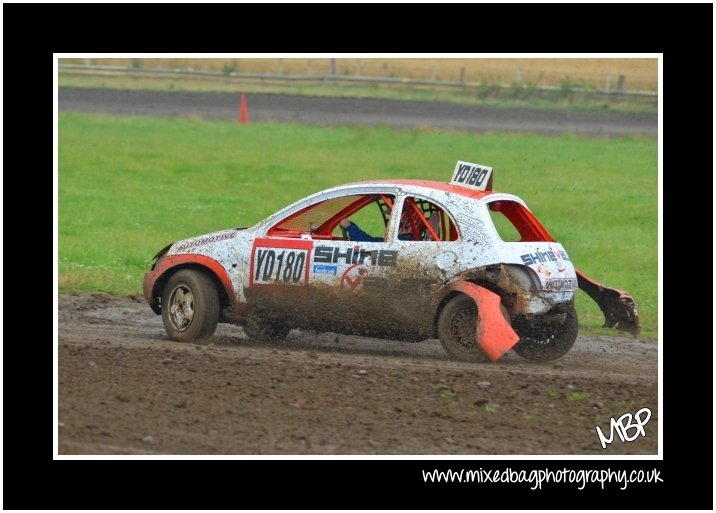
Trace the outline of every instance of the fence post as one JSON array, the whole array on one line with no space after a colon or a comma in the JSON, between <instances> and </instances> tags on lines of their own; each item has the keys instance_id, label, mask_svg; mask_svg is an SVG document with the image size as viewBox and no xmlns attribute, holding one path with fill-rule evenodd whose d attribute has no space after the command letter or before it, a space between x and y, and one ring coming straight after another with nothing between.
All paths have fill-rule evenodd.
<instances>
[{"instance_id":1,"label":"fence post","mask_svg":"<svg viewBox=\"0 0 716 513\"><path fill-rule=\"evenodd\" d=\"M336 73L336 60L337 59L333 58L331 59L330 60L330 75L335 75Z\"/></svg>"},{"instance_id":2,"label":"fence post","mask_svg":"<svg viewBox=\"0 0 716 513\"><path fill-rule=\"evenodd\" d=\"M282 58L278 58L277 61L277 74L281 75L282 73L283 75L283 60Z\"/></svg>"},{"instance_id":3,"label":"fence post","mask_svg":"<svg viewBox=\"0 0 716 513\"><path fill-rule=\"evenodd\" d=\"M624 91L625 81L625 76L623 75L619 75L617 86L617 92L621 93Z\"/></svg>"},{"instance_id":4,"label":"fence post","mask_svg":"<svg viewBox=\"0 0 716 513\"><path fill-rule=\"evenodd\" d=\"M465 81L465 66L462 66L460 70L460 73L459 82L464 83Z\"/></svg>"},{"instance_id":5,"label":"fence post","mask_svg":"<svg viewBox=\"0 0 716 513\"><path fill-rule=\"evenodd\" d=\"M606 93L610 93L611 79L611 74L607 74L606 76L605 87L605 91Z\"/></svg>"}]
</instances>

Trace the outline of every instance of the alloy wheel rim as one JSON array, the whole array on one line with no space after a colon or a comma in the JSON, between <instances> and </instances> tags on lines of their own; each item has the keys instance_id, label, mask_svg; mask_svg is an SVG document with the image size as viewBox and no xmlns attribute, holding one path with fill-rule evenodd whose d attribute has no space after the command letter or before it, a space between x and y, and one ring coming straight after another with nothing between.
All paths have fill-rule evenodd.
<instances>
[{"instance_id":1,"label":"alloy wheel rim","mask_svg":"<svg viewBox=\"0 0 716 513\"><path fill-rule=\"evenodd\" d=\"M179 285L173 289L170 296L169 317L173 327L179 331L184 331L188 329L192 322L194 315L194 298L190 289L184 285Z\"/></svg>"}]
</instances>

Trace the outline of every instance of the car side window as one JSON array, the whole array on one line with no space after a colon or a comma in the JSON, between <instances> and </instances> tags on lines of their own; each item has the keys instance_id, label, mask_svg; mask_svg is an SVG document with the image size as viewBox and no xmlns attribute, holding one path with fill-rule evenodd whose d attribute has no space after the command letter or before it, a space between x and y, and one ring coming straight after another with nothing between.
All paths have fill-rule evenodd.
<instances>
[{"instance_id":1,"label":"car side window","mask_svg":"<svg viewBox=\"0 0 716 513\"><path fill-rule=\"evenodd\" d=\"M407 197L403 202L398 233L398 240L417 241L454 241L458 239L458 234L454 223L446 210L432 202L418 197Z\"/></svg>"},{"instance_id":2,"label":"car side window","mask_svg":"<svg viewBox=\"0 0 716 513\"><path fill-rule=\"evenodd\" d=\"M364 201L356 204L360 208L345 212L343 218L349 221L352 226L348 228L347 233L342 232L340 224L334 227L333 231L334 237L342 236L348 240L365 241L384 241L386 235L387 227L392 211L395 200L394 195L383 194L367 195Z\"/></svg>"}]
</instances>

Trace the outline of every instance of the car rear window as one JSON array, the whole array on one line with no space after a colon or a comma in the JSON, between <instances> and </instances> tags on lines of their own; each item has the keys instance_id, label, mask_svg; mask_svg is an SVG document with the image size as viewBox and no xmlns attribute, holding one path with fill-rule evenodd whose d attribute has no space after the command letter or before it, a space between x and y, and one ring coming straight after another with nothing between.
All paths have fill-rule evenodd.
<instances>
[{"instance_id":1,"label":"car rear window","mask_svg":"<svg viewBox=\"0 0 716 513\"><path fill-rule=\"evenodd\" d=\"M505 242L528 242L549 241L553 240L549 234L532 213L528 209L518 202L507 200L496 200L488 204L488 210L498 234Z\"/></svg>"}]
</instances>

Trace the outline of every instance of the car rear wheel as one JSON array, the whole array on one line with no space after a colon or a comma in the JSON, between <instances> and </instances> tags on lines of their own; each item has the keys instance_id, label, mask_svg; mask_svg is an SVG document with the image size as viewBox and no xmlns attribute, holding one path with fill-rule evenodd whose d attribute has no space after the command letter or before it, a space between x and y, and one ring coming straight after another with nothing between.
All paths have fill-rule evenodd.
<instances>
[{"instance_id":1,"label":"car rear wheel","mask_svg":"<svg viewBox=\"0 0 716 513\"><path fill-rule=\"evenodd\" d=\"M562 311L553 312L542 321L538 318L529 323L516 320L513 323L515 330L521 338L519 342L513 348L516 353L526 359L537 361L547 361L554 360L563 356L571 349L575 342L578 332L578 318L573 303L562 308ZM564 320L560 322L554 322L554 315L564 315Z\"/></svg>"},{"instance_id":2,"label":"car rear wheel","mask_svg":"<svg viewBox=\"0 0 716 513\"><path fill-rule=\"evenodd\" d=\"M477 344L476 339L477 319L477 309L475 301L463 293L451 299L441 311L438 323L438 336L443 347L450 356L460 360L474 362L483 362L488 360L487 356Z\"/></svg>"},{"instance_id":3,"label":"car rear wheel","mask_svg":"<svg viewBox=\"0 0 716 513\"><path fill-rule=\"evenodd\" d=\"M185 269L177 272L170 278L164 288L162 299L162 319L169 338L176 341L189 342L210 337L214 333L218 323L220 308L218 293L215 285L207 274L199 271Z\"/></svg>"}]
</instances>

